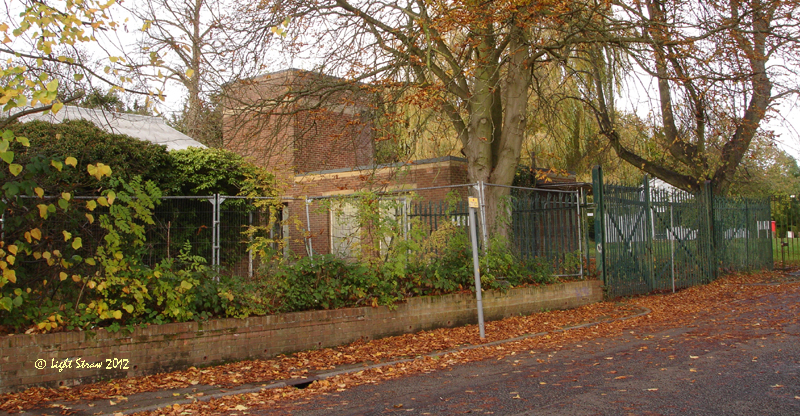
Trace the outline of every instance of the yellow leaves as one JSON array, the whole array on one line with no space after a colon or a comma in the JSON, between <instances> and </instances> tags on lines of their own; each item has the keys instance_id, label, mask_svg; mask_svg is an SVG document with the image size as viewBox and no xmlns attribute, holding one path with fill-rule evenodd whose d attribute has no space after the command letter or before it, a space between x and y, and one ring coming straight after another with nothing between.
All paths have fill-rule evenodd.
<instances>
[{"instance_id":1,"label":"yellow leaves","mask_svg":"<svg viewBox=\"0 0 800 416\"><path fill-rule=\"evenodd\" d=\"M8 255L6 258L6 260L10 265L14 265L16 257L12 255Z\"/></svg>"},{"instance_id":2,"label":"yellow leaves","mask_svg":"<svg viewBox=\"0 0 800 416\"><path fill-rule=\"evenodd\" d=\"M31 237L36 240L41 240L42 234L40 229L36 228L33 229L29 231Z\"/></svg>"},{"instance_id":3,"label":"yellow leaves","mask_svg":"<svg viewBox=\"0 0 800 416\"><path fill-rule=\"evenodd\" d=\"M88 213L84 214L91 225L94 221L94 216Z\"/></svg>"},{"instance_id":4,"label":"yellow leaves","mask_svg":"<svg viewBox=\"0 0 800 416\"><path fill-rule=\"evenodd\" d=\"M102 177L111 175L112 171L109 166L99 162L95 165L90 165L92 164L87 165L87 170L90 175L94 176L98 180L102 179Z\"/></svg>"},{"instance_id":5,"label":"yellow leaves","mask_svg":"<svg viewBox=\"0 0 800 416\"><path fill-rule=\"evenodd\" d=\"M39 214L41 218L45 219L49 216L48 215L49 206L44 204L38 204L37 207L39 210Z\"/></svg>"},{"instance_id":6,"label":"yellow leaves","mask_svg":"<svg viewBox=\"0 0 800 416\"><path fill-rule=\"evenodd\" d=\"M194 70L192 69L187 69L185 72L185 74L187 78L191 78L194 74Z\"/></svg>"},{"instance_id":7,"label":"yellow leaves","mask_svg":"<svg viewBox=\"0 0 800 416\"><path fill-rule=\"evenodd\" d=\"M17 176L22 172L23 168L21 165L17 164L10 164L9 166L9 170L12 175Z\"/></svg>"},{"instance_id":8,"label":"yellow leaves","mask_svg":"<svg viewBox=\"0 0 800 416\"><path fill-rule=\"evenodd\" d=\"M72 248L76 250L80 249L82 246L82 240L80 237L76 237L73 241L72 244Z\"/></svg>"},{"instance_id":9,"label":"yellow leaves","mask_svg":"<svg viewBox=\"0 0 800 416\"><path fill-rule=\"evenodd\" d=\"M90 280L87 284L87 285L90 289L94 289L97 285L93 280Z\"/></svg>"},{"instance_id":10,"label":"yellow leaves","mask_svg":"<svg viewBox=\"0 0 800 416\"><path fill-rule=\"evenodd\" d=\"M72 275L71 277L73 281L77 283L81 281L82 280L80 276L78 275Z\"/></svg>"},{"instance_id":11,"label":"yellow leaves","mask_svg":"<svg viewBox=\"0 0 800 416\"><path fill-rule=\"evenodd\" d=\"M18 252L18 246L14 245L9 245L7 248L8 252L14 255L16 255Z\"/></svg>"},{"instance_id":12,"label":"yellow leaves","mask_svg":"<svg viewBox=\"0 0 800 416\"><path fill-rule=\"evenodd\" d=\"M34 190L35 194L40 198L42 198L44 195L44 191L42 188L38 187L37 186Z\"/></svg>"},{"instance_id":13,"label":"yellow leaves","mask_svg":"<svg viewBox=\"0 0 800 416\"><path fill-rule=\"evenodd\" d=\"M56 92L59 84L58 79L52 79L46 86L46 88L48 92Z\"/></svg>"},{"instance_id":14,"label":"yellow leaves","mask_svg":"<svg viewBox=\"0 0 800 416\"><path fill-rule=\"evenodd\" d=\"M3 278L12 283L12 284L16 283L16 275L15 270L7 268L3 270Z\"/></svg>"},{"instance_id":15,"label":"yellow leaves","mask_svg":"<svg viewBox=\"0 0 800 416\"><path fill-rule=\"evenodd\" d=\"M62 233L64 236L64 240L65 242L70 240L72 238L72 234L65 230L63 230Z\"/></svg>"},{"instance_id":16,"label":"yellow leaves","mask_svg":"<svg viewBox=\"0 0 800 416\"><path fill-rule=\"evenodd\" d=\"M55 160L52 160L51 162L51 166L52 166L57 170L60 172L61 172L63 167L63 163Z\"/></svg>"},{"instance_id":17,"label":"yellow leaves","mask_svg":"<svg viewBox=\"0 0 800 416\"><path fill-rule=\"evenodd\" d=\"M60 281L65 281L67 279L68 275L68 274L62 271L61 273L60 271L59 277Z\"/></svg>"},{"instance_id":18,"label":"yellow leaves","mask_svg":"<svg viewBox=\"0 0 800 416\"><path fill-rule=\"evenodd\" d=\"M67 157L64 163L73 167L76 167L77 163L77 159L71 156Z\"/></svg>"},{"instance_id":19,"label":"yellow leaves","mask_svg":"<svg viewBox=\"0 0 800 416\"><path fill-rule=\"evenodd\" d=\"M97 205L97 202L93 200L89 200L86 204L87 209L91 211L95 211L93 210L96 209Z\"/></svg>"},{"instance_id":20,"label":"yellow leaves","mask_svg":"<svg viewBox=\"0 0 800 416\"><path fill-rule=\"evenodd\" d=\"M44 331L54 330L54 329L58 328L59 324L64 322L60 314L55 314L49 316L46 320L37 324L37 329Z\"/></svg>"},{"instance_id":21,"label":"yellow leaves","mask_svg":"<svg viewBox=\"0 0 800 416\"><path fill-rule=\"evenodd\" d=\"M112 314L114 318L118 320L122 318L122 312L118 310L114 310Z\"/></svg>"},{"instance_id":22,"label":"yellow leaves","mask_svg":"<svg viewBox=\"0 0 800 416\"><path fill-rule=\"evenodd\" d=\"M71 198L71 194L65 192L61 194L62 199L69 201Z\"/></svg>"}]
</instances>

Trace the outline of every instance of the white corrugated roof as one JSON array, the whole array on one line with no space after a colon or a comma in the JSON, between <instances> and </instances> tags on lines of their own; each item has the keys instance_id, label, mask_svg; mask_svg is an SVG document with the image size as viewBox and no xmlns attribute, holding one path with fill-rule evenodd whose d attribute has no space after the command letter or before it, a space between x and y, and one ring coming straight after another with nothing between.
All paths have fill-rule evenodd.
<instances>
[{"instance_id":1,"label":"white corrugated roof","mask_svg":"<svg viewBox=\"0 0 800 416\"><path fill-rule=\"evenodd\" d=\"M65 106L58 113L52 114L37 113L21 117L18 121L25 122L36 120L45 121L56 124L68 120L77 120L81 119L90 121L102 129L110 133L127 135L144 141L167 146L168 150L179 150L191 147L205 148L206 146L169 126L159 117L113 112L100 109L92 109L70 106Z\"/></svg>"}]
</instances>

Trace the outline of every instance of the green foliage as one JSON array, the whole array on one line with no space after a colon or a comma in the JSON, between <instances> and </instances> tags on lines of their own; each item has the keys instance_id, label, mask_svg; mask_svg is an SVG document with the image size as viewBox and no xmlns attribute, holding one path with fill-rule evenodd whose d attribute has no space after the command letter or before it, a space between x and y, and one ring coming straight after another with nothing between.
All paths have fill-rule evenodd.
<instances>
[{"instance_id":1,"label":"green foliage","mask_svg":"<svg viewBox=\"0 0 800 416\"><path fill-rule=\"evenodd\" d=\"M63 123L55 124L40 121L12 124L11 129L15 135L27 137L30 142L29 148L18 144L12 147L18 165L37 167L37 174L33 179L50 195L65 191L84 196L96 194L98 189L113 187L110 179L103 180L99 185L84 173L73 170L58 171L47 168L50 160L63 161L68 157L75 158L79 167L100 162L113 167L116 179L129 180L138 176L145 182L151 181L167 195L210 195L214 194L263 196L274 193L274 176L232 152L220 149L191 148L167 152L166 147L123 135L107 133L87 120L71 120Z\"/></svg>"},{"instance_id":2,"label":"green foliage","mask_svg":"<svg viewBox=\"0 0 800 416\"><path fill-rule=\"evenodd\" d=\"M31 147L14 146L17 163L25 165L42 165L42 161L56 160L63 161L68 157L75 158L79 167L100 162L114 168L114 178L129 180L138 176L145 182L152 181L158 187L168 193L176 189L179 176L176 172L175 160L167 151L165 146L154 144L123 135L107 133L90 122L83 120L72 120L56 124L39 121L14 124L10 128L14 135L28 137ZM110 179L106 179L98 183L80 170L37 169L37 174L33 179L50 195L69 192L84 196L95 195L98 189L111 187Z\"/></svg>"},{"instance_id":3,"label":"green foliage","mask_svg":"<svg viewBox=\"0 0 800 416\"><path fill-rule=\"evenodd\" d=\"M398 301L411 296L443 294L475 289L471 250L467 230L455 221L441 221L437 229L432 231L416 220L407 228L402 227L401 217L395 214L404 202L398 199L380 199L374 193L362 193L352 197L335 200L326 205L337 216L349 215L354 236L349 247L338 255L318 255L285 261L282 257L262 258L262 265L255 280L259 282L270 282L260 287L261 298L269 299L273 311L287 312L311 309L329 309L347 306L372 305L392 305ZM509 250L508 243L501 238L492 238L489 251L480 256L483 289L507 289L513 285L555 283L550 263L542 259L522 261ZM445 216L452 216L457 205L452 203Z\"/></svg>"},{"instance_id":4,"label":"green foliage","mask_svg":"<svg viewBox=\"0 0 800 416\"><path fill-rule=\"evenodd\" d=\"M180 185L174 190L180 195L211 195L217 193L228 195L250 194L252 196L264 196L265 188L269 194L273 191L274 176L260 168L244 160L242 156L228 150L209 148L190 148L171 152L170 155L173 159L176 172L179 176L178 182Z\"/></svg>"}]
</instances>

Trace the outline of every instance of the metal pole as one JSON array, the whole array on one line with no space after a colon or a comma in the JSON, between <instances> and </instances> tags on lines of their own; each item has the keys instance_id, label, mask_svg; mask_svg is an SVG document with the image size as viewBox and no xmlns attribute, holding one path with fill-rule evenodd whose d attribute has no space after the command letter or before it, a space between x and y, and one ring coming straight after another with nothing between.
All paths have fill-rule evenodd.
<instances>
[{"instance_id":1,"label":"metal pole","mask_svg":"<svg viewBox=\"0 0 800 416\"><path fill-rule=\"evenodd\" d=\"M216 251L217 237L216 233L217 227L217 212L218 208L217 203L217 194L215 194L208 199L212 206L212 223L211 230L212 228L211 265L213 269L216 265Z\"/></svg>"},{"instance_id":2,"label":"metal pole","mask_svg":"<svg viewBox=\"0 0 800 416\"><path fill-rule=\"evenodd\" d=\"M253 278L253 258L252 247L248 247L248 277ZM252 246L253 237L252 230L253 214L251 210L248 214L248 219L249 231L251 231L249 238L250 245Z\"/></svg>"},{"instance_id":3,"label":"metal pole","mask_svg":"<svg viewBox=\"0 0 800 416\"><path fill-rule=\"evenodd\" d=\"M670 231L668 235L670 237L671 253L671 274L672 292L675 293L675 251L674 246L675 234L674 229L673 210L674 204L671 197L669 202L670 206ZM670 196L674 196L674 194Z\"/></svg>"},{"instance_id":4,"label":"metal pole","mask_svg":"<svg viewBox=\"0 0 800 416\"><path fill-rule=\"evenodd\" d=\"M221 244L221 205L226 198L218 194L215 194L216 200L216 219L215 223L216 239L214 246L216 262L215 264L219 270L221 263L221 258L220 254Z\"/></svg>"},{"instance_id":5,"label":"metal pole","mask_svg":"<svg viewBox=\"0 0 800 416\"><path fill-rule=\"evenodd\" d=\"M485 253L488 248L488 237L486 221L485 187L485 183L483 181L479 181L478 184L479 205L480 207L481 221L483 249Z\"/></svg>"},{"instance_id":6,"label":"metal pole","mask_svg":"<svg viewBox=\"0 0 800 416\"><path fill-rule=\"evenodd\" d=\"M306 208L305 206L307 221L307 234L308 232L307 241L307 247L309 256L313 256L313 250L311 236L311 229L310 218L309 207L312 200L307 198L306 201Z\"/></svg>"},{"instance_id":7,"label":"metal pole","mask_svg":"<svg viewBox=\"0 0 800 416\"><path fill-rule=\"evenodd\" d=\"M476 225L477 217L475 207L479 205L477 198L469 198L469 208L470 222L469 226L470 230L475 284L478 317L479 333L481 339L485 339L485 331L483 311L479 259L477 239L477 229Z\"/></svg>"},{"instance_id":8,"label":"metal pole","mask_svg":"<svg viewBox=\"0 0 800 416\"><path fill-rule=\"evenodd\" d=\"M600 166L593 167L593 189L595 208L595 230L596 252L596 268L600 273L604 285L608 286L608 277L605 265L605 260L604 245L606 237L604 220L605 210L603 196L603 172Z\"/></svg>"},{"instance_id":9,"label":"metal pole","mask_svg":"<svg viewBox=\"0 0 800 416\"><path fill-rule=\"evenodd\" d=\"M577 215L576 219L577 223L578 237L579 253L579 257L583 257L582 230L582 219L580 206L581 204L580 191L575 192ZM584 271L583 262L581 258L580 265L580 276L582 280L584 276Z\"/></svg>"}]
</instances>

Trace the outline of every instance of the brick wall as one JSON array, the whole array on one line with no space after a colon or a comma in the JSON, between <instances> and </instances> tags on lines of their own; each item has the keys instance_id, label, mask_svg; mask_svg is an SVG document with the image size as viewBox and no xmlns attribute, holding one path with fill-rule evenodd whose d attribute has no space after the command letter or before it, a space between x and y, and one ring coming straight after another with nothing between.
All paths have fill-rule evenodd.
<instances>
[{"instance_id":1,"label":"brick wall","mask_svg":"<svg viewBox=\"0 0 800 416\"><path fill-rule=\"evenodd\" d=\"M372 126L365 117L358 113L359 109L351 106L339 106L339 108L324 108L299 112L294 116L293 135L294 142L293 153L295 172L300 173L332 169L349 168L372 164L374 160L374 146L372 138Z\"/></svg>"},{"instance_id":2,"label":"brick wall","mask_svg":"<svg viewBox=\"0 0 800 416\"><path fill-rule=\"evenodd\" d=\"M229 86L221 104L224 109L223 120L223 139L224 147L249 159L258 165L279 173L279 178L291 180L291 175L284 177L283 172L300 173L319 170L356 167L373 163L375 155L372 124L369 118L369 94L361 92L358 85L348 83L342 79L308 71L291 69L236 83Z\"/></svg>"},{"instance_id":3,"label":"brick wall","mask_svg":"<svg viewBox=\"0 0 800 416\"><path fill-rule=\"evenodd\" d=\"M466 199L468 188L444 188L414 191L417 189L446 186L467 183L466 161L459 158L447 157L412 163L360 169L343 169L325 172L316 172L295 176L294 185L286 194L291 197L348 195L361 190L387 191L406 190L412 191L425 201L442 201L453 190ZM314 253L330 254L330 215L324 208L324 202L315 199L309 209L310 233ZM288 204L288 213L302 225L302 231L294 226L290 227L288 238L290 250L298 254L306 254L305 243L301 232L306 229L308 223L305 210L305 204L301 201L293 201Z\"/></svg>"},{"instance_id":4,"label":"brick wall","mask_svg":"<svg viewBox=\"0 0 800 416\"><path fill-rule=\"evenodd\" d=\"M31 335L0 336L0 392L10 392L34 386L71 386L103 379L129 377L253 358L263 358L296 351L335 346L361 339L371 339L435 328L457 326L476 322L475 299L471 293L441 296L413 298L391 310L386 307L345 309L303 312L242 319L222 319L199 323L195 322L155 325L138 329L129 335L113 334L104 330ZM505 293L486 291L483 298L486 321L515 315L535 313L544 309L561 309L572 308L602 300L601 284L597 281L582 281L539 287L517 288ZM103 366L124 363L128 368L105 369L77 368L73 361L80 357L86 362L100 362ZM74 365L61 371L50 366L69 358ZM36 360L44 360L46 368L36 369Z\"/></svg>"}]
</instances>

